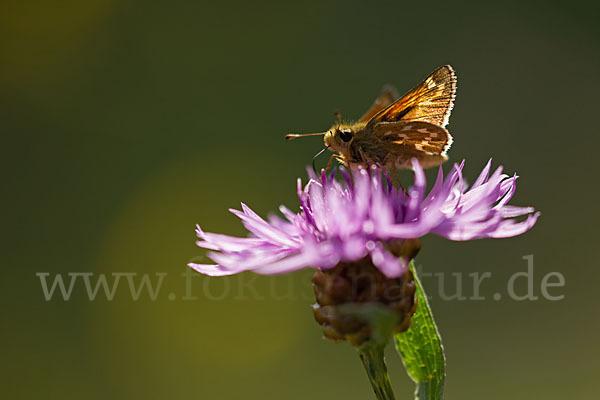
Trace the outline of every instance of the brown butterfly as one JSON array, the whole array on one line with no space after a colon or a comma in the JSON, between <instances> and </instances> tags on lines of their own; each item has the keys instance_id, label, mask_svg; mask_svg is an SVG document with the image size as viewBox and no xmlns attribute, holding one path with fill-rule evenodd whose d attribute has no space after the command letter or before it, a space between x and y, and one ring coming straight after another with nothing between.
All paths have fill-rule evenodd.
<instances>
[{"instance_id":1,"label":"brown butterfly","mask_svg":"<svg viewBox=\"0 0 600 400\"><path fill-rule=\"evenodd\" d=\"M326 147L320 154L327 149L338 153L330 158L329 167L333 158L338 159L343 165L358 165L377 164L390 168L411 168L411 159L415 157L424 168L436 166L447 160L446 154L452 142L452 137L446 129L456 93L456 76L451 66L445 65L437 69L420 84L399 99L396 90L390 86L385 86L373 105L356 123L342 124L338 114L338 123L326 132L310 134L287 134L286 139L306 136L323 135Z\"/></svg>"}]
</instances>

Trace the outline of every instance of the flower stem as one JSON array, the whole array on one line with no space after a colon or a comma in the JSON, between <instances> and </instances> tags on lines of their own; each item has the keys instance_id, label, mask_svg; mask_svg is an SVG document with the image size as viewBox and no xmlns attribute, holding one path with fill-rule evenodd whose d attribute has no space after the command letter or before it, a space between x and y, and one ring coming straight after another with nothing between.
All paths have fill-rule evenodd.
<instances>
[{"instance_id":1,"label":"flower stem","mask_svg":"<svg viewBox=\"0 0 600 400\"><path fill-rule=\"evenodd\" d=\"M368 375L370 381L375 394L378 400L395 400L384 359L384 345L376 344L371 344L359 348L359 355Z\"/></svg>"}]
</instances>

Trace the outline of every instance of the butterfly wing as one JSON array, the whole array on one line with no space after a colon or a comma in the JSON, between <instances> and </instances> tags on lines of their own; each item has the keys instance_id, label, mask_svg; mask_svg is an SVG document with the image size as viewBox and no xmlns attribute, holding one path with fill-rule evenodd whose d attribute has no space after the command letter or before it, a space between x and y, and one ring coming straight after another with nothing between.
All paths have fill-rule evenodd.
<instances>
[{"instance_id":1,"label":"butterfly wing","mask_svg":"<svg viewBox=\"0 0 600 400\"><path fill-rule=\"evenodd\" d=\"M377 98L373 104L365 114L360 118L358 122L367 122L373 118L377 114L385 109L397 100L399 97L398 91L393 86L389 85L385 85Z\"/></svg>"},{"instance_id":2,"label":"butterfly wing","mask_svg":"<svg viewBox=\"0 0 600 400\"><path fill-rule=\"evenodd\" d=\"M446 126L453 106L456 90L456 76L451 66L446 65L437 69L419 85L404 95L404 96L376 114L369 120L368 125L372 127L379 122L412 121L422 121L427 122L444 127Z\"/></svg>"},{"instance_id":3,"label":"butterfly wing","mask_svg":"<svg viewBox=\"0 0 600 400\"><path fill-rule=\"evenodd\" d=\"M435 166L439 165L447 159L446 154L452 143L452 138L448 131L440 126L422 121L400 121L396 122L382 122L376 125L374 129L373 134L389 155L385 161L386 165L402 168L411 168L411 158L416 158L424 168Z\"/></svg>"}]
</instances>

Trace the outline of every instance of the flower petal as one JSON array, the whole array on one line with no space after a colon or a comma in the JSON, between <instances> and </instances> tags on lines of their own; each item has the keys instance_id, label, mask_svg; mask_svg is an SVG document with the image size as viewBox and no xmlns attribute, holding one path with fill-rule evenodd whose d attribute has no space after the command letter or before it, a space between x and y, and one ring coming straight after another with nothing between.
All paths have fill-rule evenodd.
<instances>
[{"instance_id":1,"label":"flower petal","mask_svg":"<svg viewBox=\"0 0 600 400\"><path fill-rule=\"evenodd\" d=\"M402 257L396 257L383 248L382 243L377 243L370 252L370 256L374 266L378 268L385 276L391 279L397 278L403 275L406 271L408 267L408 263L406 259Z\"/></svg>"}]
</instances>

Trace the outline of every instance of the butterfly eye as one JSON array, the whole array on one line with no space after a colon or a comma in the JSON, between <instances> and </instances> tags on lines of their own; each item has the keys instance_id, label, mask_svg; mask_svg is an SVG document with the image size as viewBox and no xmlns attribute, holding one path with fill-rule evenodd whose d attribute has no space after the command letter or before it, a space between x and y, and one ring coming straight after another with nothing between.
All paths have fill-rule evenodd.
<instances>
[{"instance_id":1,"label":"butterfly eye","mask_svg":"<svg viewBox=\"0 0 600 400\"><path fill-rule=\"evenodd\" d=\"M343 129L339 131L340 138L345 142L349 142L352 138L352 131L348 129Z\"/></svg>"}]
</instances>

